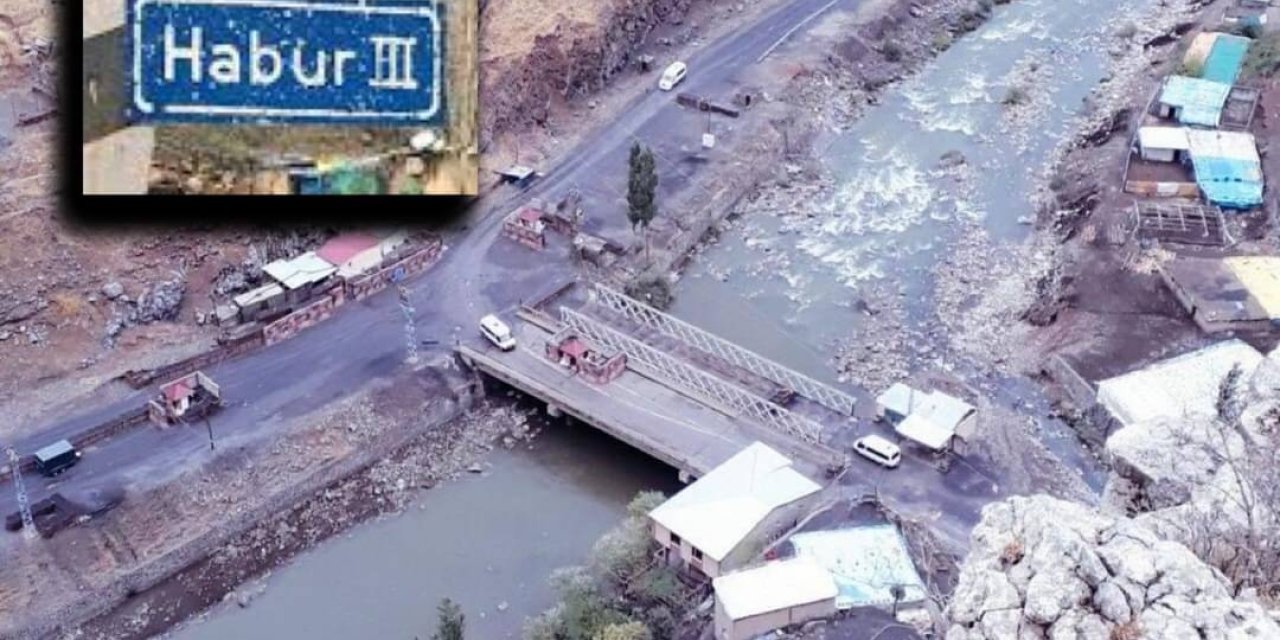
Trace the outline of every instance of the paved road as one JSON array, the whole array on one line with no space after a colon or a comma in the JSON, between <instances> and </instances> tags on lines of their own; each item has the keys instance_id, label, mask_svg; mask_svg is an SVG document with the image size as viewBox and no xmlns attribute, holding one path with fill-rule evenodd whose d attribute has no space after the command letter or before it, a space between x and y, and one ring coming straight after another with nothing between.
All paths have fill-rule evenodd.
<instances>
[{"instance_id":1,"label":"paved road","mask_svg":"<svg viewBox=\"0 0 1280 640\"><path fill-rule=\"evenodd\" d=\"M570 263L556 254L531 252L499 237L501 215L529 197L557 197L573 184L582 190L587 229L614 236L628 232L622 207L628 149L633 139L641 139L667 160L678 156L682 146L696 146L706 117L674 105L674 95L653 89L635 99L612 121L524 193L502 189L479 202L473 226L448 238L446 254L432 270L411 283L420 339L440 340L425 356L449 350L455 339L475 339L475 321L486 312L513 309L521 300L534 298L572 276ZM330 320L283 343L207 370L221 384L230 405L214 419L213 427L219 448L252 446L288 420L350 395L370 381L390 376L400 368L405 354L403 321L393 293L385 292L346 307ZM27 477L32 498L37 500L57 488L70 497L87 497L96 490L122 485L136 489L167 480L211 456L203 426L164 429L143 427L85 452L82 462L53 485L33 475ZM680 90L709 95L728 95L737 77L791 30L832 5L830 0L794 0L746 27L700 49L689 61L690 75ZM40 434L17 443L23 454L143 403L155 389L147 389L83 413L73 406ZM667 200L694 186L698 166L660 161L662 200ZM941 485L935 472L926 468L910 472L917 480L905 485ZM6 485L0 491L0 513L14 510L13 495ZM836 8L852 7L860 0L840 0ZM944 487L936 486L930 497L948 493Z\"/></svg>"}]
</instances>

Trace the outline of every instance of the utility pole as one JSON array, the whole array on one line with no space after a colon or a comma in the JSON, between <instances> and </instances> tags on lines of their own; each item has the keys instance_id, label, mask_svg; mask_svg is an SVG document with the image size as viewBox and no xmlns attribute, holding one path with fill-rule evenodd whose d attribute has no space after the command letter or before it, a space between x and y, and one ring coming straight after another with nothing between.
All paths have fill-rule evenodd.
<instances>
[{"instance_id":1,"label":"utility pole","mask_svg":"<svg viewBox=\"0 0 1280 640\"><path fill-rule=\"evenodd\" d=\"M397 290L399 299L399 303L404 315L405 321L407 356L406 361L410 364L416 364L418 361L416 330L413 317L414 309L409 298L409 293L407 288L397 283Z\"/></svg>"},{"instance_id":2,"label":"utility pole","mask_svg":"<svg viewBox=\"0 0 1280 640\"><path fill-rule=\"evenodd\" d=\"M30 506L29 497L25 489L21 475L20 459L14 448L8 447L6 452L10 465L15 492L23 528L23 535L26 540L34 540L37 534Z\"/></svg>"}]
</instances>

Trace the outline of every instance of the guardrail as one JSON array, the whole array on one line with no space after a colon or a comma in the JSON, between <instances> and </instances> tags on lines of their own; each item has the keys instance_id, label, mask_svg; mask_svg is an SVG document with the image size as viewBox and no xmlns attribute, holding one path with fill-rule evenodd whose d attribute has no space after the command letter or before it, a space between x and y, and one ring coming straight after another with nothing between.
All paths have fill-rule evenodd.
<instances>
[{"instance_id":1,"label":"guardrail","mask_svg":"<svg viewBox=\"0 0 1280 640\"><path fill-rule=\"evenodd\" d=\"M818 423L790 411L726 381L697 369L677 359L578 312L562 307L561 316L563 322L598 344L627 353L627 366L647 376L674 386L677 390L709 403L735 415L745 418L813 444L820 444L822 428Z\"/></svg>"},{"instance_id":2,"label":"guardrail","mask_svg":"<svg viewBox=\"0 0 1280 640\"><path fill-rule=\"evenodd\" d=\"M850 395L785 367L704 330L658 310L601 284L596 284L596 298L602 305L628 319L666 335L764 378L792 389L834 411L847 415L853 415L856 400Z\"/></svg>"}]
</instances>

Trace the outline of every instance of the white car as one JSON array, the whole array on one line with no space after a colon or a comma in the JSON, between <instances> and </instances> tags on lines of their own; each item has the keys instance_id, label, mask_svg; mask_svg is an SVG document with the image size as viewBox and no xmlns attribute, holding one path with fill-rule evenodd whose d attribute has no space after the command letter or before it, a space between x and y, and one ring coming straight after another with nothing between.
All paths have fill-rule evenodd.
<instances>
[{"instance_id":1,"label":"white car","mask_svg":"<svg viewBox=\"0 0 1280 640\"><path fill-rule=\"evenodd\" d=\"M853 445L854 452L876 463L888 468L896 468L901 461L900 449L896 444L878 435L868 435L856 440Z\"/></svg>"},{"instance_id":2,"label":"white car","mask_svg":"<svg viewBox=\"0 0 1280 640\"><path fill-rule=\"evenodd\" d=\"M499 319L496 315L491 314L483 317L480 321L480 326L481 334L491 343L503 351L510 351L514 349L516 345L515 340L509 327Z\"/></svg>"},{"instance_id":3,"label":"white car","mask_svg":"<svg viewBox=\"0 0 1280 640\"><path fill-rule=\"evenodd\" d=\"M685 78L687 71L686 63L675 61L665 69L659 81L659 89L663 91L670 91Z\"/></svg>"}]
</instances>

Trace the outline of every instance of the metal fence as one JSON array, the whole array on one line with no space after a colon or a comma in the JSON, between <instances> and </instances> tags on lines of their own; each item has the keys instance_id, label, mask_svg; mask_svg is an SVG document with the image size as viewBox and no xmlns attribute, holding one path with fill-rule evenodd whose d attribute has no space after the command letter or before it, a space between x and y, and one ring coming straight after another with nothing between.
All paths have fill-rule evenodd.
<instances>
[{"instance_id":1,"label":"metal fence","mask_svg":"<svg viewBox=\"0 0 1280 640\"><path fill-rule=\"evenodd\" d=\"M821 425L753 394L735 385L700 370L576 311L561 306L561 317L563 322L597 344L624 352L628 359L628 366L647 376L660 380L688 394L713 404L733 414L811 443L820 444Z\"/></svg>"},{"instance_id":2,"label":"metal fence","mask_svg":"<svg viewBox=\"0 0 1280 640\"><path fill-rule=\"evenodd\" d=\"M626 318L671 337L769 380L788 387L830 409L845 415L852 415L856 400L850 395L778 364L717 336L658 310L603 285L597 284L595 288L598 302Z\"/></svg>"}]
</instances>

